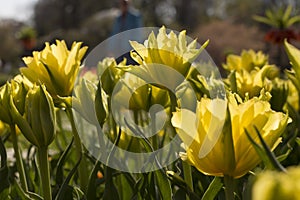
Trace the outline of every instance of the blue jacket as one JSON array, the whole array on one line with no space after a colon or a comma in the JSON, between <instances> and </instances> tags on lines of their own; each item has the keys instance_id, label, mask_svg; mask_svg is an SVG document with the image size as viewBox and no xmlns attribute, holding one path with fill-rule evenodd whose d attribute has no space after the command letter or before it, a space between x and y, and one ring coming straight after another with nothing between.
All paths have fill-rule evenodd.
<instances>
[{"instance_id":1,"label":"blue jacket","mask_svg":"<svg viewBox=\"0 0 300 200\"><path fill-rule=\"evenodd\" d=\"M142 27L142 20L141 16L138 11L132 10L134 9L129 9L125 16L123 17L121 13L117 18L116 18L113 26L112 35L128 30Z\"/></svg>"}]
</instances>

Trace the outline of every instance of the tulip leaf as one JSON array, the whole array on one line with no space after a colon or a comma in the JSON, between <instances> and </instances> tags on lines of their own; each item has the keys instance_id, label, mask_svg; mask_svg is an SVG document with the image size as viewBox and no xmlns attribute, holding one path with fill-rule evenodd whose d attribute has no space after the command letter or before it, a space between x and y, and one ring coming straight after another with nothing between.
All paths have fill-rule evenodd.
<instances>
[{"instance_id":1,"label":"tulip leaf","mask_svg":"<svg viewBox=\"0 0 300 200\"><path fill-rule=\"evenodd\" d=\"M97 174L101 168L100 166L100 162L98 161L97 160L92 171L89 178L89 181L86 194L86 198L89 199L94 199L98 198L96 196L97 186L100 184L98 183L97 182L97 178L98 180ZM102 180L105 180L103 177Z\"/></svg>"},{"instance_id":2,"label":"tulip leaf","mask_svg":"<svg viewBox=\"0 0 300 200\"><path fill-rule=\"evenodd\" d=\"M116 181L115 181L120 195L120 199L131 199L134 189L135 181L131 175L130 173L119 173L117 177L116 176Z\"/></svg>"},{"instance_id":3,"label":"tulip leaf","mask_svg":"<svg viewBox=\"0 0 300 200\"><path fill-rule=\"evenodd\" d=\"M24 192L24 191L19 184L20 183L18 183L14 180L15 181L11 184L13 185L10 189L10 195L11 199L15 199L30 200L43 200L43 198L37 194L30 192ZM1 198L1 194L0 196Z\"/></svg>"},{"instance_id":4,"label":"tulip leaf","mask_svg":"<svg viewBox=\"0 0 300 200\"><path fill-rule=\"evenodd\" d=\"M160 189L160 193L162 197L162 199L172 199L172 193L170 183L165 172L157 159L155 155L154 154L154 158L151 158L150 163L152 159L154 159L154 163L159 166L160 170L155 171L155 176L158 187ZM143 144L148 152L154 152L154 150L150 142L143 134L140 130L134 128L130 125L128 123L126 119L125 118L125 122L127 126L131 131L135 132L143 138L142 140L141 140ZM149 165L144 165L147 166Z\"/></svg>"},{"instance_id":5,"label":"tulip leaf","mask_svg":"<svg viewBox=\"0 0 300 200\"><path fill-rule=\"evenodd\" d=\"M300 50L295 47L287 42L287 40L285 40L284 43L286 51L288 55L290 61L292 65L293 70L295 71L295 75L298 81L297 81L299 86L300 70Z\"/></svg>"},{"instance_id":6,"label":"tulip leaf","mask_svg":"<svg viewBox=\"0 0 300 200\"><path fill-rule=\"evenodd\" d=\"M143 199L140 192L143 187L145 180L144 182L144 177L146 175L142 174L145 175L143 176L142 176L139 178L134 186L134 192L131 199L139 199L137 200Z\"/></svg>"},{"instance_id":7,"label":"tulip leaf","mask_svg":"<svg viewBox=\"0 0 300 200\"><path fill-rule=\"evenodd\" d=\"M164 170L162 169L161 169L154 172L157 184L158 189L159 188L162 199L172 199L172 195L171 186L169 181L166 175Z\"/></svg>"},{"instance_id":8,"label":"tulip leaf","mask_svg":"<svg viewBox=\"0 0 300 200\"><path fill-rule=\"evenodd\" d=\"M295 140L298 145L300 146L300 138L298 136Z\"/></svg>"},{"instance_id":9,"label":"tulip leaf","mask_svg":"<svg viewBox=\"0 0 300 200\"><path fill-rule=\"evenodd\" d=\"M8 188L4 189L4 190L0 192L0 199L12 200L12 199L9 193L9 188Z\"/></svg>"},{"instance_id":10,"label":"tulip leaf","mask_svg":"<svg viewBox=\"0 0 300 200\"><path fill-rule=\"evenodd\" d=\"M268 158L264 150L260 145L256 143L254 139L252 138L250 134L247 130L246 128L245 131L245 132L250 142L259 156L262 160L264 164L265 164L267 168L272 169L273 169L273 167Z\"/></svg>"},{"instance_id":11,"label":"tulip leaf","mask_svg":"<svg viewBox=\"0 0 300 200\"><path fill-rule=\"evenodd\" d=\"M61 156L58 161L56 169L56 179L55 179L57 184L61 185L63 182L63 166L65 162L66 158L66 157L72 146L74 140L73 136L72 139L69 145L68 145L66 149Z\"/></svg>"},{"instance_id":12,"label":"tulip leaf","mask_svg":"<svg viewBox=\"0 0 300 200\"><path fill-rule=\"evenodd\" d=\"M183 178L179 176L179 175L172 171L167 171L167 175L170 180L171 180L172 184L174 184L180 188L180 191L177 191L175 195L174 193L175 198L174 196L175 200L176 198L176 196L181 196L184 191L184 197L187 193L190 198L190 199L197 200L199 199L200 200L199 196L194 192L191 189L183 179Z\"/></svg>"},{"instance_id":13,"label":"tulip leaf","mask_svg":"<svg viewBox=\"0 0 300 200\"><path fill-rule=\"evenodd\" d=\"M290 149L287 150L287 152L277 157L276 159L280 162L284 161L290 154L292 151L291 147Z\"/></svg>"},{"instance_id":14,"label":"tulip leaf","mask_svg":"<svg viewBox=\"0 0 300 200\"><path fill-rule=\"evenodd\" d=\"M256 126L254 126L256 132L262 145L263 146L261 146L255 142L253 138L252 138L246 128L245 131L245 132L248 138L255 149L267 167L272 168L274 168L280 171L286 171L285 169L279 162L264 140Z\"/></svg>"},{"instance_id":15,"label":"tulip leaf","mask_svg":"<svg viewBox=\"0 0 300 200\"><path fill-rule=\"evenodd\" d=\"M100 125L101 128L106 120L107 114L103 104L103 99L102 92L101 83L99 80L98 88L96 92L95 101L95 109L97 118Z\"/></svg>"},{"instance_id":16,"label":"tulip leaf","mask_svg":"<svg viewBox=\"0 0 300 200\"><path fill-rule=\"evenodd\" d=\"M1 158L0 175L1 184L0 185L0 194L6 189L8 188L10 184L9 181L9 172L7 164L7 155L5 147L1 137L0 138L0 154Z\"/></svg>"},{"instance_id":17,"label":"tulip leaf","mask_svg":"<svg viewBox=\"0 0 300 200\"><path fill-rule=\"evenodd\" d=\"M69 191L73 188L69 188L72 187L68 185L71 179L75 173L81 161L82 157L81 153L79 159L76 163L75 165L69 173L67 177L61 186L56 196L55 200L61 200L65 199L69 196L70 196L68 191Z\"/></svg>"},{"instance_id":18,"label":"tulip leaf","mask_svg":"<svg viewBox=\"0 0 300 200\"><path fill-rule=\"evenodd\" d=\"M106 174L105 172L106 177L105 179L106 183L105 184L105 188L103 196L103 200L117 200L121 199L119 197L118 191L114 184L113 179L113 169L107 166L106 169Z\"/></svg>"},{"instance_id":19,"label":"tulip leaf","mask_svg":"<svg viewBox=\"0 0 300 200\"><path fill-rule=\"evenodd\" d=\"M286 171L285 169L279 162L276 158L275 156L266 143L260 133L257 127L255 125L254 127L259 138L268 157L275 168L281 171Z\"/></svg>"},{"instance_id":20,"label":"tulip leaf","mask_svg":"<svg viewBox=\"0 0 300 200\"><path fill-rule=\"evenodd\" d=\"M230 87L233 93L237 93L238 92L237 85L236 76L236 72L234 71L230 73L229 76Z\"/></svg>"},{"instance_id":21,"label":"tulip leaf","mask_svg":"<svg viewBox=\"0 0 300 200\"><path fill-rule=\"evenodd\" d=\"M296 76L294 71L286 71L286 74L288 78L289 78L296 88L299 93L300 90L300 85L299 81Z\"/></svg>"},{"instance_id":22,"label":"tulip leaf","mask_svg":"<svg viewBox=\"0 0 300 200\"><path fill-rule=\"evenodd\" d=\"M216 196L223 186L223 184L220 178L219 177L215 177L205 192L201 200L213 200L217 197Z\"/></svg>"}]
</instances>

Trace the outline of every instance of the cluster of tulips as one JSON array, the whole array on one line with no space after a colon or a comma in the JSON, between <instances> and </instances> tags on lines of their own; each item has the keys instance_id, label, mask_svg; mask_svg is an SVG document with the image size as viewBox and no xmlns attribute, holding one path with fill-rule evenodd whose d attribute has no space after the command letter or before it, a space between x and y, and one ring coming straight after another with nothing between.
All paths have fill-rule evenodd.
<instances>
[{"instance_id":1,"label":"cluster of tulips","mask_svg":"<svg viewBox=\"0 0 300 200\"><path fill-rule=\"evenodd\" d=\"M300 126L299 98L300 88L300 50L285 41L285 48L291 62L292 68L283 72L276 66L269 63L268 56L259 51L245 50L239 55L228 55L223 67L227 73L221 77L210 62L199 62L199 58L208 42L199 47L196 40L187 43L185 30L177 34L162 27L157 34L151 33L143 45L131 40L131 57L137 64L128 66L126 58L118 64L114 58L106 58L99 62L96 70L87 71L82 65L82 60L87 50L80 42L74 42L69 50L64 41L58 41L54 44L46 43L44 49L24 58L25 67L20 68L20 73L0 88L1 151L0 186L0 199L157 199L299 199L297 194L300 190L300 169L295 165L299 164ZM161 158L151 158L144 170L140 169L133 172L120 170L116 166L123 165L130 169L136 160L127 159L126 154L114 158L115 146L128 152L143 153L155 152L172 142L177 135L180 139L177 150L165 152ZM89 140L83 136L92 136L90 126L95 126L97 131L103 133ZM11 147L14 151L15 160L7 159L7 151ZM148 133L159 125L160 121L165 121L155 135ZM85 122L82 126L76 116L79 115ZM159 162L168 159L172 161L165 165ZM147 170L148 165L155 166L155 170ZM153 105L161 105L156 111ZM124 112L133 118L125 117ZM150 119L148 114L152 108ZM103 156L107 162L103 162Z\"/></svg>"}]
</instances>

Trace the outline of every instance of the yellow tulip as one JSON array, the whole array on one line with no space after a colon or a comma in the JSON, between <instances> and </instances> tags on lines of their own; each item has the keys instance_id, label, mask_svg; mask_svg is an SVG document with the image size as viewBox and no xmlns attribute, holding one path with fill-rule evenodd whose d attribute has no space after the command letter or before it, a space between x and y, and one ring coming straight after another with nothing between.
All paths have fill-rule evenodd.
<instances>
[{"instance_id":1,"label":"yellow tulip","mask_svg":"<svg viewBox=\"0 0 300 200\"><path fill-rule=\"evenodd\" d=\"M266 91L271 91L272 87L272 80L277 76L273 74L277 74L278 70L275 65L265 65L265 66L261 68L262 69L257 68L249 72L246 70L242 69L239 71L235 71L236 81L237 92L241 97L245 98L247 96L251 98L260 95L262 88ZM228 80L224 80L227 81L228 83Z\"/></svg>"},{"instance_id":2,"label":"yellow tulip","mask_svg":"<svg viewBox=\"0 0 300 200\"><path fill-rule=\"evenodd\" d=\"M245 128L258 144L259 140L254 127L257 127L265 141L272 150L277 146L280 140L280 136L284 130L287 124L288 116L282 113L272 111L268 102L260 100L256 97L244 102L238 104L233 95L229 95L229 100L203 98L198 103L196 113L183 109L174 113L172 120L172 124L177 130L179 135L186 147L186 157L188 161L200 171L207 175L222 176L226 175L237 178L242 176L255 167L260 162L260 158L251 144L245 132ZM226 110L227 105L229 116Z\"/></svg>"},{"instance_id":3,"label":"yellow tulip","mask_svg":"<svg viewBox=\"0 0 300 200\"><path fill-rule=\"evenodd\" d=\"M275 200L273 199L280 200L300 200L300 167L292 167L287 169L287 173L271 171L267 171L262 173L258 175L257 179L254 184L252 192L252 199L255 200Z\"/></svg>"},{"instance_id":4,"label":"yellow tulip","mask_svg":"<svg viewBox=\"0 0 300 200\"><path fill-rule=\"evenodd\" d=\"M159 32L156 37L153 32L149 35L148 40L147 39L143 45L135 41L130 41L131 45L136 52L132 52L131 55L135 61L141 65L144 64L161 64L175 69L184 76L186 76L192 63L197 57L209 42L204 43L201 48L197 48L197 41L195 40L188 44L186 37L186 31L181 31L178 36L172 31L167 34L166 29L163 25L163 27L159 29Z\"/></svg>"},{"instance_id":5,"label":"yellow tulip","mask_svg":"<svg viewBox=\"0 0 300 200\"><path fill-rule=\"evenodd\" d=\"M243 50L240 56L232 54L227 56L226 60L226 64L223 65L224 69L229 70L229 71L234 70L239 71L243 69L249 72L255 69L256 68L262 68L263 66L268 64L268 56L264 54L260 51L256 52L252 50L247 50L249 51Z\"/></svg>"},{"instance_id":6,"label":"yellow tulip","mask_svg":"<svg viewBox=\"0 0 300 200\"><path fill-rule=\"evenodd\" d=\"M81 61L88 47L81 47L82 43L80 42L74 42L70 50L67 47L66 42L57 40L55 44L45 43L45 47L41 52L34 51L32 57L24 57L23 60L27 66L20 68L21 73L22 73L32 82L38 84L44 84L49 92L54 98L61 97L67 97L71 95L78 74Z\"/></svg>"}]
</instances>

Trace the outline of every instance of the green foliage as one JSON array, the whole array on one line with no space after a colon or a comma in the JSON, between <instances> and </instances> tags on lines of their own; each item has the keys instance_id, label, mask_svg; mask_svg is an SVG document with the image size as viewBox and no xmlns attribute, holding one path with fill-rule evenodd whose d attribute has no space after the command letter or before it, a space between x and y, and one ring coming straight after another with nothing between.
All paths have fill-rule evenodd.
<instances>
[{"instance_id":1,"label":"green foliage","mask_svg":"<svg viewBox=\"0 0 300 200\"><path fill-rule=\"evenodd\" d=\"M300 22L300 15L298 15L292 16L292 11L293 7L290 5L288 5L285 9L282 7L278 8L268 9L265 11L265 15L264 17L255 15L255 16L252 17L257 21L268 25L279 29L286 29L295 24L296 23Z\"/></svg>"}]
</instances>

